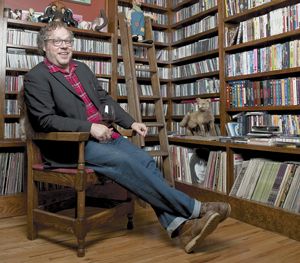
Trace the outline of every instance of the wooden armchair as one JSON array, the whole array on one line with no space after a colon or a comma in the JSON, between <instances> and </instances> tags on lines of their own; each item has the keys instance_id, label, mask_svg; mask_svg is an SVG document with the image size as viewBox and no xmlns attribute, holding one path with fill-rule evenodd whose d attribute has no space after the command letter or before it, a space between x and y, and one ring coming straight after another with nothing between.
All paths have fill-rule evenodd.
<instances>
[{"instance_id":1,"label":"wooden armchair","mask_svg":"<svg viewBox=\"0 0 300 263\"><path fill-rule=\"evenodd\" d=\"M27 194L28 228L28 237L31 241L36 238L38 233L38 225L43 225L52 227L69 232L74 234L78 242L77 254L81 257L85 255L85 237L88 232L99 227L103 223L108 222L114 217L118 217L122 215L127 215L128 219L127 228L132 230L133 226L132 220L133 208L133 202L131 196L127 191L116 184L110 181L103 185L99 180L99 175L94 174L94 171L85 167L84 150L84 146L89 137L89 133L75 132L55 132L51 133L41 133L35 134L33 138L27 140L28 168ZM37 144L42 141L59 142L72 142L78 144L78 161L77 168L44 169L41 158L41 154ZM75 199L75 215L69 216L56 211L47 210L51 205L44 202L38 199L44 194L37 189L41 183L62 186L68 192L72 189ZM98 187L97 193L101 199L106 198L110 198L110 193L115 193L122 189L123 191L123 196L122 200L116 200L115 195L113 199L115 207L103 209L97 209L97 213L92 215L87 215L86 211L87 201L86 195L87 191L92 186ZM47 200L59 199L59 196L67 196L68 194L59 195L57 191L46 191L53 197ZM117 187L117 190L108 191L112 187ZM102 193L99 189L105 190Z\"/></svg>"}]
</instances>

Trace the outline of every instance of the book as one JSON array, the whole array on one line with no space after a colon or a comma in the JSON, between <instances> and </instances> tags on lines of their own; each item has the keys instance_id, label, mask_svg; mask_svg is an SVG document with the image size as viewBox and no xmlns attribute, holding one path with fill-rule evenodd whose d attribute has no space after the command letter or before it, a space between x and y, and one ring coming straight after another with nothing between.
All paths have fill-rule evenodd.
<instances>
[{"instance_id":1,"label":"book","mask_svg":"<svg viewBox=\"0 0 300 263\"><path fill-rule=\"evenodd\" d=\"M225 128L226 126L227 134L231 137L236 137L241 136L240 132L240 128L239 125L241 125L237 122L227 122Z\"/></svg>"},{"instance_id":2,"label":"book","mask_svg":"<svg viewBox=\"0 0 300 263\"><path fill-rule=\"evenodd\" d=\"M243 161L242 166L239 172L239 173L236 178L229 194L231 196L236 196L242 182L245 175L245 174L250 162L250 160L245 160L247 161Z\"/></svg>"},{"instance_id":3,"label":"book","mask_svg":"<svg viewBox=\"0 0 300 263\"><path fill-rule=\"evenodd\" d=\"M268 204L273 205L275 201L281 184L285 173L288 168L288 164L286 163L281 163L280 167L278 171L274 182L269 195L267 202Z\"/></svg>"}]
</instances>

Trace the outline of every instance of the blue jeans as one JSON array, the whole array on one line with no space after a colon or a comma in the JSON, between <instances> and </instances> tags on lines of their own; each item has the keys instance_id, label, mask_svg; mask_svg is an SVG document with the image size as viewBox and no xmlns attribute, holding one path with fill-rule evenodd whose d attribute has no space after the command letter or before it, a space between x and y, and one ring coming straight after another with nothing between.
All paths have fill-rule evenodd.
<instances>
[{"instance_id":1,"label":"blue jeans","mask_svg":"<svg viewBox=\"0 0 300 263\"><path fill-rule=\"evenodd\" d=\"M146 152L133 144L123 137L120 137L107 143L100 143L92 140L86 143L85 154L87 166L91 168L96 172L103 174L128 190L151 205L155 212L161 224L167 231L170 237L174 237L176 233L175 230L188 219L197 218L200 212L201 203L200 202L169 186L165 181L153 158Z\"/></svg>"}]
</instances>

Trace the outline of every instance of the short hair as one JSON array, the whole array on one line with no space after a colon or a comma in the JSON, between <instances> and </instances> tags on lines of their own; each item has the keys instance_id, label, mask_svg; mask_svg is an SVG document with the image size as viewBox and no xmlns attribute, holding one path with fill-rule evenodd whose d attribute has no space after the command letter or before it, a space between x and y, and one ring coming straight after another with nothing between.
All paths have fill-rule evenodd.
<instances>
[{"instance_id":1,"label":"short hair","mask_svg":"<svg viewBox=\"0 0 300 263\"><path fill-rule=\"evenodd\" d=\"M69 33L72 39L74 36L74 35L72 31L68 29L67 25L64 22L60 21L51 21L51 22L46 25L47 26L42 27L40 31L37 39L37 43L40 54L43 54L44 56L44 52L43 48L45 45L45 40L47 40L50 34L50 33L58 28L65 28Z\"/></svg>"}]
</instances>

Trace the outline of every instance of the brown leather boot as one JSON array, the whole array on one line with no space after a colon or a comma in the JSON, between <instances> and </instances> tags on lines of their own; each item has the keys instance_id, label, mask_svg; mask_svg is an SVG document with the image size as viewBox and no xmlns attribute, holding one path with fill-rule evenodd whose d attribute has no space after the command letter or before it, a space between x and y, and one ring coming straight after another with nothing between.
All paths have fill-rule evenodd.
<instances>
[{"instance_id":1,"label":"brown leather boot","mask_svg":"<svg viewBox=\"0 0 300 263\"><path fill-rule=\"evenodd\" d=\"M208 211L202 218L198 219L187 220L179 231L179 238L180 242L184 249L186 253L190 253L200 246L202 241L211 233L215 230L217 226L220 221L220 215L217 213L213 211Z\"/></svg>"},{"instance_id":2,"label":"brown leather boot","mask_svg":"<svg viewBox=\"0 0 300 263\"><path fill-rule=\"evenodd\" d=\"M199 216L200 218L204 216L208 211L212 211L216 212L220 214L220 222L224 221L230 214L231 210L231 207L229 203L221 202L202 202L201 204L201 208Z\"/></svg>"}]
</instances>

